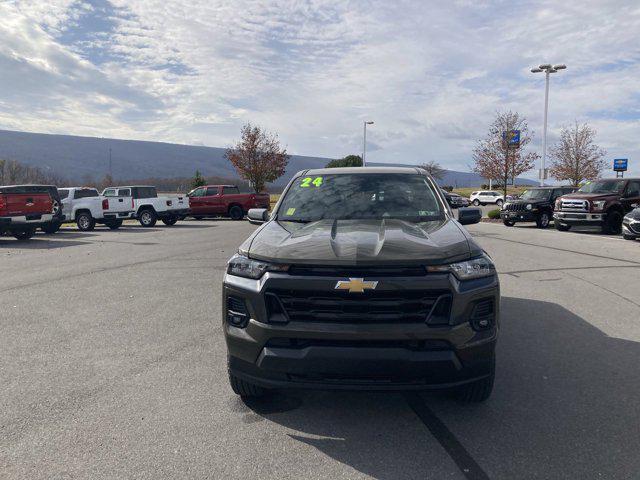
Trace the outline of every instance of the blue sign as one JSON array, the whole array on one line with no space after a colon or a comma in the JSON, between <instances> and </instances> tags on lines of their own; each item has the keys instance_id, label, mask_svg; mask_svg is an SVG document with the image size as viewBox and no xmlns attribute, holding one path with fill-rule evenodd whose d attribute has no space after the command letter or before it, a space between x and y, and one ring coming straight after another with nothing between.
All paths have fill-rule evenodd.
<instances>
[{"instance_id":1,"label":"blue sign","mask_svg":"<svg viewBox=\"0 0 640 480\"><path fill-rule=\"evenodd\" d=\"M617 172L622 172L627 171L628 165L628 159L614 159L613 169Z\"/></svg>"},{"instance_id":2,"label":"blue sign","mask_svg":"<svg viewBox=\"0 0 640 480\"><path fill-rule=\"evenodd\" d=\"M520 142L520 130L512 130L508 132L508 144L511 146L519 146ZM506 141L507 137L507 132L503 132L502 136Z\"/></svg>"}]
</instances>

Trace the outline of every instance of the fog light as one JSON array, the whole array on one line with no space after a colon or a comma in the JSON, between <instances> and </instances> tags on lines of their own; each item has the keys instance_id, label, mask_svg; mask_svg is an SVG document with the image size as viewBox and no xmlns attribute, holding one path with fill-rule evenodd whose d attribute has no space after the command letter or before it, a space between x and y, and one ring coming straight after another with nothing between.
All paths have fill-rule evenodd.
<instances>
[{"instance_id":1,"label":"fog light","mask_svg":"<svg viewBox=\"0 0 640 480\"><path fill-rule=\"evenodd\" d=\"M477 331L481 331L489 329L493 327L495 314L493 299L487 299L478 302L475 306L471 316L470 322L473 329Z\"/></svg>"},{"instance_id":2,"label":"fog light","mask_svg":"<svg viewBox=\"0 0 640 480\"><path fill-rule=\"evenodd\" d=\"M227 322L232 325L239 328L244 328L248 325L249 317L248 312L244 300L236 297L231 296L227 298Z\"/></svg>"}]
</instances>

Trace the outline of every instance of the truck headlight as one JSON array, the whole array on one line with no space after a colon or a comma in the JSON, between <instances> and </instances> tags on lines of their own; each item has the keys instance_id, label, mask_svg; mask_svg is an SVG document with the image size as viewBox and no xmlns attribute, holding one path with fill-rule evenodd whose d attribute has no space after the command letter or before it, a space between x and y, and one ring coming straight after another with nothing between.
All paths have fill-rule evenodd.
<instances>
[{"instance_id":1,"label":"truck headlight","mask_svg":"<svg viewBox=\"0 0 640 480\"><path fill-rule=\"evenodd\" d=\"M280 272L287 271L289 267L288 265L273 264L265 262L254 260L240 254L236 254L228 261L227 273L232 275L254 279L260 279L266 271L276 271Z\"/></svg>"},{"instance_id":2,"label":"truck headlight","mask_svg":"<svg viewBox=\"0 0 640 480\"><path fill-rule=\"evenodd\" d=\"M599 200L597 201L593 201L592 203L594 211L595 210L601 210L603 209L606 202L605 200Z\"/></svg>"},{"instance_id":3,"label":"truck headlight","mask_svg":"<svg viewBox=\"0 0 640 480\"><path fill-rule=\"evenodd\" d=\"M467 280L485 277L495 275L496 271L495 266L490 258L485 253L481 256L465 261L447 265L437 266L430 266L426 268L430 272L448 272L452 273L460 280Z\"/></svg>"}]
</instances>

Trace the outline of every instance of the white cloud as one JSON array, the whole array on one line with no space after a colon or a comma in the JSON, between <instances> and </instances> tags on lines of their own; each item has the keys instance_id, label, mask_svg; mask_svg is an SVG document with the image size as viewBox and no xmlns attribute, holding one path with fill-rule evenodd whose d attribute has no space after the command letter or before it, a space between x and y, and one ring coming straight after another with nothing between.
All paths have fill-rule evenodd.
<instances>
[{"instance_id":1,"label":"white cloud","mask_svg":"<svg viewBox=\"0 0 640 480\"><path fill-rule=\"evenodd\" d=\"M0 78L0 128L195 143L219 146L231 144L243 122L252 121L277 132L293 153L334 156L360 151L362 120L372 118L370 161L422 162L434 158L450 168L466 169L475 138L483 135L496 109L515 109L528 118L538 138L542 123L543 78L529 73L529 67L546 62L566 62L568 69L551 77L550 139L557 137L560 127L575 120L591 122L598 130L598 140L608 151L640 160L640 147L632 138L640 120L640 42L640 7L630 2L537 2L512 4L467 2L310 1L115 0L111 2L45 1L24 0L0 4L0 68L10 73Z\"/></svg>"}]
</instances>

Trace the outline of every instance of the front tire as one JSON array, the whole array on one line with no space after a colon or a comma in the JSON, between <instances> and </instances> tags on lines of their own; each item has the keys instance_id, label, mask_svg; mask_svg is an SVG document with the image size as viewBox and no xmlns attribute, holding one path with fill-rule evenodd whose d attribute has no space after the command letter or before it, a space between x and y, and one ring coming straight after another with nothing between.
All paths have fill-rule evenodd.
<instances>
[{"instance_id":1,"label":"front tire","mask_svg":"<svg viewBox=\"0 0 640 480\"><path fill-rule=\"evenodd\" d=\"M501 207L503 204L504 203L503 200L500 199L496 201L496 205L499 207Z\"/></svg>"},{"instance_id":2,"label":"front tire","mask_svg":"<svg viewBox=\"0 0 640 480\"><path fill-rule=\"evenodd\" d=\"M254 384L249 383L244 380L239 378L234 375L229 371L228 374L230 386L235 394L240 396L244 398L253 398L262 397L265 393L265 389L261 387Z\"/></svg>"},{"instance_id":3,"label":"front tire","mask_svg":"<svg viewBox=\"0 0 640 480\"><path fill-rule=\"evenodd\" d=\"M476 200L473 200L472 204L477 207L477 206L481 205L480 204L479 200L475 199Z\"/></svg>"},{"instance_id":4,"label":"front tire","mask_svg":"<svg viewBox=\"0 0 640 480\"><path fill-rule=\"evenodd\" d=\"M548 212L541 212L537 217L536 222L537 228L544 229L548 228L548 227L550 223L550 216Z\"/></svg>"},{"instance_id":5,"label":"front tire","mask_svg":"<svg viewBox=\"0 0 640 480\"><path fill-rule=\"evenodd\" d=\"M178 218L176 217L171 217L167 218L163 218L162 221L165 225L170 226L172 226L176 224L178 220Z\"/></svg>"},{"instance_id":6,"label":"front tire","mask_svg":"<svg viewBox=\"0 0 640 480\"><path fill-rule=\"evenodd\" d=\"M456 396L460 401L468 403L478 403L486 401L491 395L495 381L495 353L491 361L491 371L489 376L471 383L465 385L459 388L456 392Z\"/></svg>"},{"instance_id":7,"label":"front tire","mask_svg":"<svg viewBox=\"0 0 640 480\"><path fill-rule=\"evenodd\" d=\"M41 227L41 230L46 234L54 234L60 229L61 225L61 223L53 221Z\"/></svg>"},{"instance_id":8,"label":"front tire","mask_svg":"<svg viewBox=\"0 0 640 480\"><path fill-rule=\"evenodd\" d=\"M503 222L504 225L508 227L513 227L515 224L515 222L510 220L504 219Z\"/></svg>"},{"instance_id":9,"label":"front tire","mask_svg":"<svg viewBox=\"0 0 640 480\"><path fill-rule=\"evenodd\" d=\"M623 234L623 239L628 240L635 240L636 238L637 237L633 235Z\"/></svg>"},{"instance_id":10,"label":"front tire","mask_svg":"<svg viewBox=\"0 0 640 480\"><path fill-rule=\"evenodd\" d=\"M622 230L622 216L618 211L613 211L608 213L604 224L602 228L602 233L607 234L620 234Z\"/></svg>"},{"instance_id":11,"label":"front tire","mask_svg":"<svg viewBox=\"0 0 640 480\"><path fill-rule=\"evenodd\" d=\"M554 221L554 222L556 230L564 232L568 231L572 228L571 227L570 225L565 225L561 223L557 220Z\"/></svg>"},{"instance_id":12,"label":"front tire","mask_svg":"<svg viewBox=\"0 0 640 480\"><path fill-rule=\"evenodd\" d=\"M234 205L236 206L232 206L229 210L229 216L232 220L236 221L240 220L244 217L244 213L241 207Z\"/></svg>"},{"instance_id":13,"label":"front tire","mask_svg":"<svg viewBox=\"0 0 640 480\"><path fill-rule=\"evenodd\" d=\"M157 221L157 216L154 210L148 209L144 209L140 214L139 218L139 222L143 227L148 228L154 227Z\"/></svg>"},{"instance_id":14,"label":"front tire","mask_svg":"<svg viewBox=\"0 0 640 480\"><path fill-rule=\"evenodd\" d=\"M107 223L106 224L107 227L112 230L116 230L120 228L122 226L123 222L123 220L121 219L116 219L118 220L111 221Z\"/></svg>"},{"instance_id":15,"label":"front tire","mask_svg":"<svg viewBox=\"0 0 640 480\"><path fill-rule=\"evenodd\" d=\"M13 232L13 236L19 241L26 241L33 237L35 235L36 229L37 228L27 228L29 229Z\"/></svg>"},{"instance_id":16,"label":"front tire","mask_svg":"<svg viewBox=\"0 0 640 480\"><path fill-rule=\"evenodd\" d=\"M83 212L78 215L76 219L76 223L79 230L84 231L92 231L95 227L95 220L90 213Z\"/></svg>"}]
</instances>

